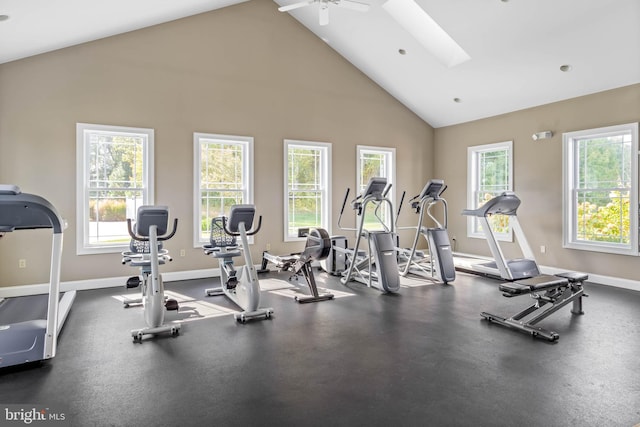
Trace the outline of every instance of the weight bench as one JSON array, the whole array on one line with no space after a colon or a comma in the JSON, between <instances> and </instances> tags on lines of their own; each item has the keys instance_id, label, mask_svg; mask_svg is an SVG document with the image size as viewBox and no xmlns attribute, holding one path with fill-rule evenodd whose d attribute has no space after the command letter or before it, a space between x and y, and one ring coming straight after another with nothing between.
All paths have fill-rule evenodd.
<instances>
[{"instance_id":1,"label":"weight bench","mask_svg":"<svg viewBox=\"0 0 640 427\"><path fill-rule=\"evenodd\" d=\"M482 317L490 321L528 333L535 337L540 337L552 341L556 341L560 338L558 333L535 326L535 324L552 314L567 304L573 301L572 314L583 314L582 305L582 296L589 296L584 293L583 284L588 279L588 275L574 272L567 272L554 275L541 275L518 281L502 283L499 287L505 297L514 297L528 294L535 300L535 304L508 318L502 317L485 312L480 313Z\"/></svg>"},{"instance_id":2,"label":"weight bench","mask_svg":"<svg viewBox=\"0 0 640 427\"><path fill-rule=\"evenodd\" d=\"M320 294L317 287L311 264L315 261L322 261L328 257L331 247L331 240L326 230L319 228L312 228L301 235L299 230L299 234L302 238L305 234L307 238L304 251L298 254L294 254L283 256L274 255L267 252L263 252L263 259L261 269L265 271L269 262L274 264L279 271L288 271L293 273L289 280L293 278L297 278L300 273L304 276L308 285L311 295L307 296L296 296L295 300L300 303L306 303L324 301L333 299L334 295L330 293L324 293Z\"/></svg>"}]
</instances>

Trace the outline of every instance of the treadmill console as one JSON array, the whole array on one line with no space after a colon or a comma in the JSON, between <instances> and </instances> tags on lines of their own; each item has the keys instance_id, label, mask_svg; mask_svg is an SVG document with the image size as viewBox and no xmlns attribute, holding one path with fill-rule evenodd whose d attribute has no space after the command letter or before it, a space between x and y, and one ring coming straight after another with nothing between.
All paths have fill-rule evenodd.
<instances>
[{"instance_id":1,"label":"treadmill console","mask_svg":"<svg viewBox=\"0 0 640 427\"><path fill-rule=\"evenodd\" d=\"M15 185L1 184L0 185L0 195L16 195L21 193L21 191L19 187Z\"/></svg>"}]
</instances>

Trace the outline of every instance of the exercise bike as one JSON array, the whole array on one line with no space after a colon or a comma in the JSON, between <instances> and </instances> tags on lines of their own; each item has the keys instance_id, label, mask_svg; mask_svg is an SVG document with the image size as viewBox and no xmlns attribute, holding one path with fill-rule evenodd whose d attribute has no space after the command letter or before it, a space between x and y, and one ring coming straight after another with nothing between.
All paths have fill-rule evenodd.
<instances>
[{"instance_id":1,"label":"exercise bike","mask_svg":"<svg viewBox=\"0 0 640 427\"><path fill-rule=\"evenodd\" d=\"M443 180L431 179L425 186L419 194L409 200L412 208L419 216L417 227L400 227L396 229L416 229L411 249L398 248L400 263L400 275L404 277L411 273L423 277L441 282L446 284L455 280L455 268L451 246L447 230L448 214L448 206L446 200L440 196L447 188ZM440 223L432 213L431 209L438 204L442 204L443 210L444 224ZM421 234L427 240L428 248L428 256L417 249ZM437 226L429 228L422 225L426 214ZM399 217L405 194L403 194L396 218Z\"/></svg>"},{"instance_id":2,"label":"exercise bike","mask_svg":"<svg viewBox=\"0 0 640 427\"><path fill-rule=\"evenodd\" d=\"M347 189L338 220L338 227L344 230L356 231L356 241L354 249L347 249L334 245L332 249L338 252L344 253L347 259L348 267L346 271L342 273L341 283L346 285L349 281L354 280L378 289L386 293L394 293L399 291L400 287L399 271L397 262L392 202L386 197L391 186L387 184L386 178L378 177L372 177L361 194L351 202L352 208L356 211L358 228L341 227L341 220L349 194L349 189ZM369 205L373 206L373 212L376 219L383 228L382 230L369 230L365 228L365 214ZM387 226L380 216L379 209L384 205L388 206L388 212L391 217L389 222L390 226ZM359 247L363 237L368 241L368 252L360 251Z\"/></svg>"},{"instance_id":3,"label":"exercise bike","mask_svg":"<svg viewBox=\"0 0 640 427\"><path fill-rule=\"evenodd\" d=\"M225 295L236 305L242 309L242 313L235 313L234 318L238 321L244 323L248 320L270 318L274 311L273 308L260 308L260 288L256 270L251 255L247 237L257 234L261 227L262 217L260 216L256 229L252 230L255 211L254 205L232 205L228 219L224 216L212 219L210 239L210 244L203 247L205 254L219 260L220 266L220 286L205 290L207 296ZM245 264L239 271L234 268L233 257L244 256ZM241 237L241 246L237 244L236 237Z\"/></svg>"},{"instance_id":4,"label":"exercise bike","mask_svg":"<svg viewBox=\"0 0 640 427\"><path fill-rule=\"evenodd\" d=\"M134 276L127 281L127 288L142 286L142 297L134 299L125 299L123 304L127 307L134 303L142 303L147 327L132 330L131 334L135 342L141 342L144 335L154 335L167 332L177 336L181 327L180 323L173 324L164 324L164 310L178 310L179 306L176 300L165 298L162 276L159 272L159 266L172 260L167 250L162 248L162 242L168 240L174 236L177 230L178 218L174 219L173 230L167 235L168 217L168 208L164 206L152 206L146 205L138 208L135 225L133 229L131 219L127 219L128 232L131 237L130 250L122 252L122 263L135 267L139 267L141 271L141 276Z\"/></svg>"},{"instance_id":5,"label":"exercise bike","mask_svg":"<svg viewBox=\"0 0 640 427\"><path fill-rule=\"evenodd\" d=\"M294 254L287 256L279 256L270 254L267 251L263 252L262 271L267 271L267 265L269 262L274 264L279 271L290 271L292 275L289 280L296 278L301 274L304 276L310 291L311 295L305 296L295 296L295 300L300 303L306 303L324 301L333 299L334 295L328 292L320 293L317 287L311 264L316 261L321 261L327 258L331 249L331 240L327 231L321 228L313 228L309 229L299 229L299 237L307 237L304 251L298 254Z\"/></svg>"}]
</instances>

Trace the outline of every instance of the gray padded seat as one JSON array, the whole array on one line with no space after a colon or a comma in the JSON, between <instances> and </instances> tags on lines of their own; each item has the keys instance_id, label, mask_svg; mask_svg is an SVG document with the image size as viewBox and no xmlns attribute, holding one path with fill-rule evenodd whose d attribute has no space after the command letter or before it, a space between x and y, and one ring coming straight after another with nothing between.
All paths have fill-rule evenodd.
<instances>
[{"instance_id":1,"label":"gray padded seat","mask_svg":"<svg viewBox=\"0 0 640 427\"><path fill-rule=\"evenodd\" d=\"M503 292L505 296L513 296L563 287L570 285L568 279L556 276L546 275L539 275L534 277L513 282L508 282L500 284L499 289Z\"/></svg>"}]
</instances>

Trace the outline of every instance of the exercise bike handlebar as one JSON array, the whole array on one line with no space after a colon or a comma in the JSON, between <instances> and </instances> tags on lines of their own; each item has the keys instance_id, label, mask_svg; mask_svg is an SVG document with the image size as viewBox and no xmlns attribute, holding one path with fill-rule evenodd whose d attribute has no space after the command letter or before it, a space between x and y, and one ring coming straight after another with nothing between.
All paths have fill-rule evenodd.
<instances>
[{"instance_id":1,"label":"exercise bike handlebar","mask_svg":"<svg viewBox=\"0 0 640 427\"><path fill-rule=\"evenodd\" d=\"M234 236L236 237L241 235L241 233L239 232L234 232L228 229L227 222L227 218L223 216L223 227L225 232L229 235ZM261 228L262 220L262 216L260 215L258 220L258 224L255 230L250 230L252 231L245 230L247 236L252 236L258 233Z\"/></svg>"},{"instance_id":2,"label":"exercise bike handlebar","mask_svg":"<svg viewBox=\"0 0 640 427\"><path fill-rule=\"evenodd\" d=\"M133 232L132 225L132 219L128 217L127 224L128 232L131 238L138 241L148 241L151 239L147 236L140 236ZM174 218L173 228L170 234L162 236L158 236L157 239L159 241L165 241L171 239L175 234L177 230L178 218Z\"/></svg>"}]
</instances>

